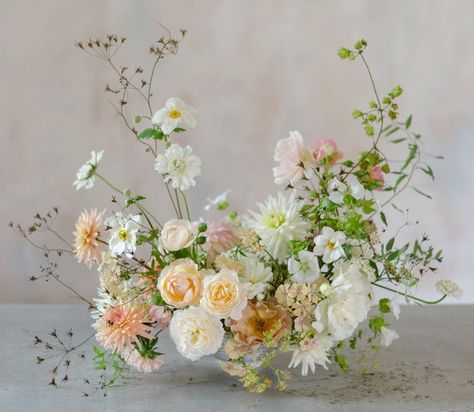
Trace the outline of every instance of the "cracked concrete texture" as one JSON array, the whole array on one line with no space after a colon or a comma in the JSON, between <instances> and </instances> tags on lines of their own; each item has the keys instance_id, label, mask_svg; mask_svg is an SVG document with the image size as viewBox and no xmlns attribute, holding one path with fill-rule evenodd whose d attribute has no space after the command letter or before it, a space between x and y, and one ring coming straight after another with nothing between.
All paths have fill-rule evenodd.
<instances>
[{"instance_id":1,"label":"cracked concrete texture","mask_svg":"<svg viewBox=\"0 0 474 412\"><path fill-rule=\"evenodd\" d=\"M166 355L166 364L158 373L147 375L134 375L125 385L109 390L106 399L99 393L86 398L82 397L83 391L90 392L91 388L83 382L84 376L92 380L94 376L90 361L92 341L84 350L87 354L86 362L73 358L68 381L58 389L48 386L50 370L55 362L47 361L35 366L35 357L44 353L33 342L35 334L44 338L53 327L61 333L72 327L75 333L74 341L79 342L91 333L90 320L85 307L69 305L0 305L0 348L0 362L2 369L0 376L0 399L2 411L57 410L57 405L72 411L118 410L123 411L187 411L191 410L214 411L241 411L248 410L269 411L282 410L347 412L352 411L383 412L405 411L420 412L474 412L474 358L472 351L474 340L474 306L404 307L399 321L393 320L392 325L400 334L400 339L377 355L380 365L364 371L358 362L366 347L348 353L352 370L345 374L333 363L327 371L319 367L314 375L301 377L296 369L287 391L283 392L268 391L259 395L246 392L236 381L221 370L215 357L207 357L198 362L189 362L180 357L165 334L159 346ZM278 359L281 366L287 365L288 357L284 354Z\"/></svg>"}]
</instances>

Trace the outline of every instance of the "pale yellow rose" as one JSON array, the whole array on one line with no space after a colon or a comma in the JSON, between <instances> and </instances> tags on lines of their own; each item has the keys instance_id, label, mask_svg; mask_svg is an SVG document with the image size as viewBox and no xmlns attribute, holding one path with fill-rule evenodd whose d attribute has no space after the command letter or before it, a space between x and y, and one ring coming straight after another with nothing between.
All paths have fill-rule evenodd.
<instances>
[{"instance_id":1,"label":"pale yellow rose","mask_svg":"<svg viewBox=\"0 0 474 412\"><path fill-rule=\"evenodd\" d=\"M191 305L196 305L201 298L203 285L201 276L195 263L190 259L178 259L162 270L157 285L162 297L168 304L178 308L182 308Z\"/></svg>"},{"instance_id":2,"label":"pale yellow rose","mask_svg":"<svg viewBox=\"0 0 474 412\"><path fill-rule=\"evenodd\" d=\"M166 250L171 252L180 250L191 246L196 238L198 232L195 224L193 224L187 220L173 219L165 224L161 232L160 241L160 245Z\"/></svg>"},{"instance_id":3,"label":"pale yellow rose","mask_svg":"<svg viewBox=\"0 0 474 412\"><path fill-rule=\"evenodd\" d=\"M243 310L247 304L245 292L236 272L228 269L222 269L219 273L205 277L203 283L203 295L201 301L201 306L209 313L221 319L229 317L235 320L240 319Z\"/></svg>"}]
</instances>

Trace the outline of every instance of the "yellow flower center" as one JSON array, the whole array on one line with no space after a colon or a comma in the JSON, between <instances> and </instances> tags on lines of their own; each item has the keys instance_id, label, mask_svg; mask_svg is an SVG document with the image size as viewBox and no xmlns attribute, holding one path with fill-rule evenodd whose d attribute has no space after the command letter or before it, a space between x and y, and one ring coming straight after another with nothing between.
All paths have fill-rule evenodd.
<instances>
[{"instance_id":1,"label":"yellow flower center","mask_svg":"<svg viewBox=\"0 0 474 412\"><path fill-rule=\"evenodd\" d=\"M119 232L118 235L120 240L122 241L126 241L128 237L128 234L126 230L122 228Z\"/></svg>"},{"instance_id":2,"label":"yellow flower center","mask_svg":"<svg viewBox=\"0 0 474 412\"><path fill-rule=\"evenodd\" d=\"M275 229L279 227L284 223L285 223L286 219L285 215L277 212L278 213L271 213L266 216L265 221L266 226L270 228L274 228Z\"/></svg>"},{"instance_id":3,"label":"yellow flower center","mask_svg":"<svg viewBox=\"0 0 474 412\"><path fill-rule=\"evenodd\" d=\"M175 109L169 112L169 117L173 119L177 119L181 117L181 112L179 110Z\"/></svg>"},{"instance_id":4,"label":"yellow flower center","mask_svg":"<svg viewBox=\"0 0 474 412\"><path fill-rule=\"evenodd\" d=\"M336 245L336 243L334 241L330 240L328 241L327 242L327 248L331 250L331 251L335 249Z\"/></svg>"}]
</instances>

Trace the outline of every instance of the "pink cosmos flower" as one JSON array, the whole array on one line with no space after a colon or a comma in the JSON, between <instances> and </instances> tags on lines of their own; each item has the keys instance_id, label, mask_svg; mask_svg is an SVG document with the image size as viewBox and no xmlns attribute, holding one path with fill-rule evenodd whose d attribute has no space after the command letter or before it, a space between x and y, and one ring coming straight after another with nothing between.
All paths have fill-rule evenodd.
<instances>
[{"instance_id":1,"label":"pink cosmos flower","mask_svg":"<svg viewBox=\"0 0 474 412\"><path fill-rule=\"evenodd\" d=\"M221 254L237 245L238 239L231 225L227 223L224 219L220 219L220 220L209 223L205 234L206 238L206 243L202 246L212 260L219 254Z\"/></svg>"},{"instance_id":2,"label":"pink cosmos flower","mask_svg":"<svg viewBox=\"0 0 474 412\"><path fill-rule=\"evenodd\" d=\"M379 187L375 190L381 191L382 189L384 181L384 174L380 166L376 166L374 167L369 167L367 170L371 179L377 181L381 183Z\"/></svg>"},{"instance_id":3,"label":"pink cosmos flower","mask_svg":"<svg viewBox=\"0 0 474 412\"><path fill-rule=\"evenodd\" d=\"M170 321L172 316L172 312L168 309L166 307L162 306L153 305L150 309L148 314L150 319L152 322L156 322L160 329L165 329L168 325Z\"/></svg>"},{"instance_id":4,"label":"pink cosmos flower","mask_svg":"<svg viewBox=\"0 0 474 412\"><path fill-rule=\"evenodd\" d=\"M337 145L333 139L320 139L315 142L312 147L312 155L315 160L319 162L325 159L328 159L327 167L329 168L334 166L337 161L343 157L343 153L339 151Z\"/></svg>"},{"instance_id":5,"label":"pink cosmos flower","mask_svg":"<svg viewBox=\"0 0 474 412\"><path fill-rule=\"evenodd\" d=\"M274 180L276 184L294 184L301 180L309 170L314 162L309 149L304 144L302 135L297 131L290 131L289 137L278 141L274 155L274 160L280 163L277 167L273 168Z\"/></svg>"},{"instance_id":6,"label":"pink cosmos flower","mask_svg":"<svg viewBox=\"0 0 474 412\"><path fill-rule=\"evenodd\" d=\"M121 351L125 348L132 348L132 342L138 343L138 336L142 336L152 340L154 338L150 334L152 327L145 324L147 315L142 307L138 305L125 304L121 304L117 306L111 306L107 308L102 316L95 322L93 326L96 330L96 339L104 348L114 350Z\"/></svg>"}]
</instances>

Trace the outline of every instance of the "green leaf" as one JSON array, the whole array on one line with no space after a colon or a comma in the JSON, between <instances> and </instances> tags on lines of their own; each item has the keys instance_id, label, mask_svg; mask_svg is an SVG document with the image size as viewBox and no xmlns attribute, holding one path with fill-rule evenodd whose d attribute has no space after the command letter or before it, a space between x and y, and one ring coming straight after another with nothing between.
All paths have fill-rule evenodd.
<instances>
[{"instance_id":1,"label":"green leaf","mask_svg":"<svg viewBox=\"0 0 474 412\"><path fill-rule=\"evenodd\" d=\"M397 126L392 126L394 127L385 134L386 136L390 136L392 134L396 132L401 128Z\"/></svg>"},{"instance_id":2,"label":"green leaf","mask_svg":"<svg viewBox=\"0 0 474 412\"><path fill-rule=\"evenodd\" d=\"M346 167L352 167L354 164L354 162L350 160L347 160L343 162L342 165Z\"/></svg>"},{"instance_id":3,"label":"green leaf","mask_svg":"<svg viewBox=\"0 0 474 412\"><path fill-rule=\"evenodd\" d=\"M377 316L371 319L370 319L368 323L370 328L371 328L374 333L374 335L376 335L381 332L382 327L387 325L386 324L384 318L381 316Z\"/></svg>"},{"instance_id":4,"label":"green leaf","mask_svg":"<svg viewBox=\"0 0 474 412\"><path fill-rule=\"evenodd\" d=\"M430 199L431 199L433 198L429 195L425 193L414 187L413 188L414 192L415 191L421 195L426 197Z\"/></svg>"},{"instance_id":5,"label":"green leaf","mask_svg":"<svg viewBox=\"0 0 474 412\"><path fill-rule=\"evenodd\" d=\"M388 252L392 249L395 239L396 238L392 238L387 242L386 247L386 251Z\"/></svg>"},{"instance_id":6,"label":"green leaf","mask_svg":"<svg viewBox=\"0 0 474 412\"><path fill-rule=\"evenodd\" d=\"M405 128L408 129L409 129L412 123L412 115L410 115L405 122Z\"/></svg>"},{"instance_id":7,"label":"green leaf","mask_svg":"<svg viewBox=\"0 0 474 412\"><path fill-rule=\"evenodd\" d=\"M400 138L398 139L392 140L391 143L397 144L403 142L407 140L407 138Z\"/></svg>"},{"instance_id":8,"label":"green leaf","mask_svg":"<svg viewBox=\"0 0 474 412\"><path fill-rule=\"evenodd\" d=\"M383 298L379 300L379 305L378 303L379 311L382 313L389 313L391 310L390 303L390 299L386 298Z\"/></svg>"},{"instance_id":9,"label":"green leaf","mask_svg":"<svg viewBox=\"0 0 474 412\"><path fill-rule=\"evenodd\" d=\"M410 148L408 156L404 164L400 170L403 171L413 160L415 158L418 151L418 146L414 144L408 146Z\"/></svg>"},{"instance_id":10,"label":"green leaf","mask_svg":"<svg viewBox=\"0 0 474 412\"><path fill-rule=\"evenodd\" d=\"M426 174L432 178L433 181L434 179L434 174L432 168L428 165L427 164L426 168L418 168L421 170Z\"/></svg>"},{"instance_id":11,"label":"green leaf","mask_svg":"<svg viewBox=\"0 0 474 412\"><path fill-rule=\"evenodd\" d=\"M382 221L385 225L386 226L387 226L387 222L386 215L385 216L384 211L383 213L381 210L380 215Z\"/></svg>"},{"instance_id":12,"label":"green leaf","mask_svg":"<svg viewBox=\"0 0 474 412\"><path fill-rule=\"evenodd\" d=\"M139 139L145 139L154 138L157 132L158 131L152 128L148 128L143 131L138 135Z\"/></svg>"},{"instance_id":13,"label":"green leaf","mask_svg":"<svg viewBox=\"0 0 474 412\"><path fill-rule=\"evenodd\" d=\"M176 128L172 131L175 133L179 133L187 131L185 130L187 129L176 127L178 128Z\"/></svg>"},{"instance_id":14,"label":"green leaf","mask_svg":"<svg viewBox=\"0 0 474 412\"><path fill-rule=\"evenodd\" d=\"M394 187L394 191L395 191L404 179L407 178L408 175L404 174L401 174L397 179L395 184Z\"/></svg>"}]
</instances>

